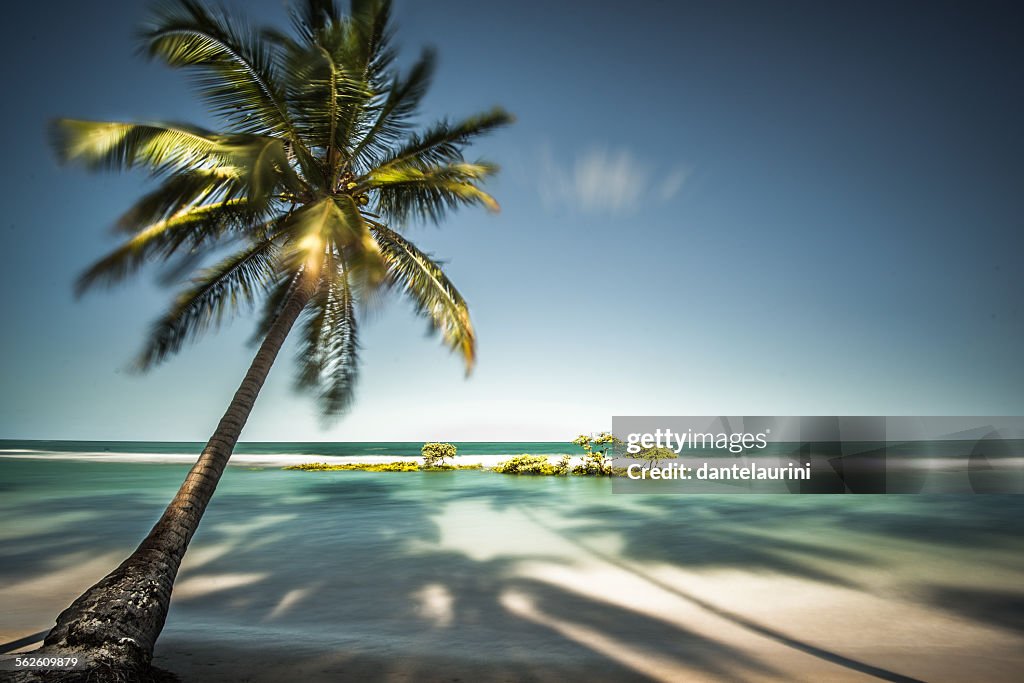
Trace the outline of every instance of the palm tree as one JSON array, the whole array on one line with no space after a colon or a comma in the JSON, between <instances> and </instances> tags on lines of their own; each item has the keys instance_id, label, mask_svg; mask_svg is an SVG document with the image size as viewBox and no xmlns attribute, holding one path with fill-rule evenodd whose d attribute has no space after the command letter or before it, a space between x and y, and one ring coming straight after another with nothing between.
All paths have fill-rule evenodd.
<instances>
[{"instance_id":1,"label":"palm tree","mask_svg":"<svg viewBox=\"0 0 1024 683\"><path fill-rule=\"evenodd\" d=\"M292 7L292 33L250 27L192 0L180 0L157 10L142 36L147 54L193 73L198 90L228 129L220 133L190 125L59 120L52 126L55 145L63 159L94 169L148 168L159 184L119 219L125 242L80 276L78 291L122 281L148 262L162 261L191 276L167 312L154 325L137 364L148 369L237 311L260 304L259 350L217 428L163 515L133 554L64 610L44 641L43 651L79 651L92 661L93 673L137 676L146 671L165 620L176 572L286 335L300 324L298 385L315 393L325 414L337 415L351 402L358 364L357 319L358 306L383 289L404 292L471 371L477 344L465 301L437 264L396 229L414 217L438 222L448 210L474 203L496 211L497 204L479 185L497 169L490 163L464 160L463 149L475 138L512 121L501 108L457 122L442 121L417 133L413 121L433 73L434 55L427 49L404 75L394 69L388 0L353 0L346 16L329 0L307 0ZM213 265L196 258L221 255Z\"/></svg>"}]
</instances>

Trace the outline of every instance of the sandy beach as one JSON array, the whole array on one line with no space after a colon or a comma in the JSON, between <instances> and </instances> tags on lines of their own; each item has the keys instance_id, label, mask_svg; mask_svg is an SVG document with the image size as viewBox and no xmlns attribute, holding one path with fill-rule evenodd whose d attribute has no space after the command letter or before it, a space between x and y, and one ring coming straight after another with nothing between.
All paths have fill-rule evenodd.
<instances>
[{"instance_id":1,"label":"sandy beach","mask_svg":"<svg viewBox=\"0 0 1024 683\"><path fill-rule=\"evenodd\" d=\"M269 469L234 468L186 556L155 662L189 681L353 680L358 681L859 681L1014 681L1024 664L1020 585L1024 570L1017 524L1022 505L1010 496L912 496L612 496L606 481L501 476L475 472L430 473L286 472ZM0 458L0 466L21 468L22 491L4 501L0 643L30 648L68 602L122 559L162 507L162 497L184 469L179 464L105 461ZM68 475L81 485L65 490Z\"/></svg>"}]
</instances>

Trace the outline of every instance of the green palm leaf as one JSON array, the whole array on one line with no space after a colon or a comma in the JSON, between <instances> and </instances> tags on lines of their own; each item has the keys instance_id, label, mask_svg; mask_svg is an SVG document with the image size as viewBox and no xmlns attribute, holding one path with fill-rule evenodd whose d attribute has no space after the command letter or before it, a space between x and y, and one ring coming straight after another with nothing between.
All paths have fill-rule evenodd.
<instances>
[{"instance_id":1,"label":"green palm leaf","mask_svg":"<svg viewBox=\"0 0 1024 683\"><path fill-rule=\"evenodd\" d=\"M292 17L293 26L299 35L308 42L314 42L316 34L327 26L341 21L341 15L336 4L333 0L304 0L293 4L290 8L290 13Z\"/></svg>"},{"instance_id":2,"label":"green palm leaf","mask_svg":"<svg viewBox=\"0 0 1024 683\"><path fill-rule=\"evenodd\" d=\"M364 181L367 187L377 190L378 206L381 213L391 221L402 222L414 216L439 222L446 210L469 204L477 204L497 213L500 207L493 197L478 187L476 183L497 172L497 166L485 162L467 163L462 162L433 167L421 167L416 165L390 166L371 172Z\"/></svg>"},{"instance_id":3,"label":"green palm leaf","mask_svg":"<svg viewBox=\"0 0 1024 683\"><path fill-rule=\"evenodd\" d=\"M303 326L298 358L300 371L297 380L297 387L312 392L318 397L323 413L327 416L334 416L346 409L353 398L358 370L358 348L355 297L353 284L343 263L332 253L325 258L321 285L310 304L311 312Z\"/></svg>"},{"instance_id":4,"label":"green palm leaf","mask_svg":"<svg viewBox=\"0 0 1024 683\"><path fill-rule=\"evenodd\" d=\"M285 144L274 137L247 135L220 135L195 127L177 124L138 124L115 122L99 122L62 119L55 122L51 128L53 143L63 161L76 161L91 169L126 169L140 166L148 168L155 174L189 175L198 196L201 183L244 186L250 203L265 202L276 189L301 192L306 187L292 167ZM179 189L189 181L178 180L174 188Z\"/></svg>"},{"instance_id":5,"label":"green palm leaf","mask_svg":"<svg viewBox=\"0 0 1024 683\"><path fill-rule=\"evenodd\" d=\"M76 161L92 170L120 170L141 166L147 167L156 173L183 170L224 167L229 161L222 146L224 139L210 131L188 125L163 123L147 124L85 121L61 118L51 126L51 138L62 162Z\"/></svg>"},{"instance_id":6,"label":"green palm leaf","mask_svg":"<svg viewBox=\"0 0 1024 683\"><path fill-rule=\"evenodd\" d=\"M201 272L188 289L181 293L169 311L155 323L146 344L137 361L137 366L144 370L174 354L187 342L195 340L212 326L218 326L227 315L234 315L242 306L252 306L274 278L277 265L274 257L286 232L280 231L263 240L259 240L233 254L216 265Z\"/></svg>"},{"instance_id":7,"label":"green palm leaf","mask_svg":"<svg viewBox=\"0 0 1024 683\"><path fill-rule=\"evenodd\" d=\"M513 117L502 108L495 108L488 112L468 118L455 124L450 124L445 121L439 122L420 135L414 135L404 144L395 150L378 166L376 170L385 170L391 167L400 167L412 164L431 166L463 161L462 149L475 138L486 134L513 122Z\"/></svg>"},{"instance_id":8,"label":"green palm leaf","mask_svg":"<svg viewBox=\"0 0 1024 683\"><path fill-rule=\"evenodd\" d=\"M238 218L243 220L249 216L244 200L235 199L192 208L153 224L138 232L111 253L97 262L81 275L76 284L76 293L80 295L97 284L113 285L119 282L150 260L166 260L183 249L192 252L217 242L229 231Z\"/></svg>"},{"instance_id":9,"label":"green palm leaf","mask_svg":"<svg viewBox=\"0 0 1024 683\"><path fill-rule=\"evenodd\" d=\"M388 265L389 282L404 291L414 303L419 314L429 319L432 325L442 336L444 343L463 357L467 374L471 373L476 357L476 338L469 314L468 305L437 263L396 232L381 223L371 222L371 230Z\"/></svg>"},{"instance_id":10,"label":"green palm leaf","mask_svg":"<svg viewBox=\"0 0 1024 683\"><path fill-rule=\"evenodd\" d=\"M391 0L352 0L350 16L342 25L346 29L339 34L341 45L333 52L343 71L356 75L368 86L367 96L354 101L351 106L343 108L339 120L338 130L347 151L351 151L358 133L368 116L373 94L384 90L389 79L388 71L396 56L389 46L391 38L390 25Z\"/></svg>"},{"instance_id":11,"label":"green palm leaf","mask_svg":"<svg viewBox=\"0 0 1024 683\"><path fill-rule=\"evenodd\" d=\"M349 71L338 59L343 52L346 39L344 24L334 24L322 29L315 42L302 43L285 39L282 43L284 68L288 74L286 94L298 134L307 147L323 158L329 173L333 173L341 159L341 153L346 144L343 128L347 119L353 116L350 110L361 108L374 94L359 72Z\"/></svg>"},{"instance_id":12,"label":"green palm leaf","mask_svg":"<svg viewBox=\"0 0 1024 683\"><path fill-rule=\"evenodd\" d=\"M429 88L436 65L436 53L428 49L423 52L421 56L404 79L396 75L387 90L387 94L378 105L367 111L374 116L373 122L350 153L354 163L363 165L371 168L378 164L392 152L391 146L401 137L410 133L411 120Z\"/></svg>"},{"instance_id":13,"label":"green palm leaf","mask_svg":"<svg viewBox=\"0 0 1024 683\"><path fill-rule=\"evenodd\" d=\"M163 180L158 187L142 197L118 219L116 232L133 234L146 229L152 224L188 209L203 204L224 203L245 198L247 192L236 168L228 170L217 168L177 173ZM242 203L237 201L235 207Z\"/></svg>"},{"instance_id":14,"label":"green palm leaf","mask_svg":"<svg viewBox=\"0 0 1024 683\"><path fill-rule=\"evenodd\" d=\"M238 130L249 133L287 136L293 130L275 70L274 57L267 42L261 39L259 32L239 22L237 18L213 13L194 0L177 0L158 11L148 29L143 34L144 45L149 56L160 58L173 67L185 67L193 70L199 91L217 112Z\"/></svg>"}]
</instances>

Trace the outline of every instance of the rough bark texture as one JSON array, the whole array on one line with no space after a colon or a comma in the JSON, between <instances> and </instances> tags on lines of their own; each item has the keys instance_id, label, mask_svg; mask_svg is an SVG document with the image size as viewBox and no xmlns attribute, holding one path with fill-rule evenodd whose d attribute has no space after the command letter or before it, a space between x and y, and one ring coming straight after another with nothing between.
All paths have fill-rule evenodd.
<instances>
[{"instance_id":1,"label":"rough bark texture","mask_svg":"<svg viewBox=\"0 0 1024 683\"><path fill-rule=\"evenodd\" d=\"M73 653L90 663L86 671L18 675L17 681L167 681L175 678L150 667L155 643L164 626L173 586L181 561L232 453L235 444L284 340L312 295L314 287L304 284L296 288L268 333L216 430L175 496L151 531L139 546L122 564L79 597L57 617L56 623L34 656L41 656Z\"/></svg>"}]
</instances>

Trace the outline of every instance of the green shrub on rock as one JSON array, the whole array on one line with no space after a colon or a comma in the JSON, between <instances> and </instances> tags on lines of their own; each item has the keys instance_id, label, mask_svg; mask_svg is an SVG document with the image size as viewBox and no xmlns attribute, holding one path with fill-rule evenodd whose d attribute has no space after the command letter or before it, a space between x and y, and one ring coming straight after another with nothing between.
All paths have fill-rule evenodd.
<instances>
[{"instance_id":1,"label":"green shrub on rock","mask_svg":"<svg viewBox=\"0 0 1024 683\"><path fill-rule=\"evenodd\" d=\"M606 458L600 453L591 453L586 456L581 463L572 468L572 474L580 476L610 476L612 473L612 461Z\"/></svg>"},{"instance_id":2,"label":"green shrub on rock","mask_svg":"<svg viewBox=\"0 0 1024 683\"><path fill-rule=\"evenodd\" d=\"M632 456L635 459L647 461L646 468L657 467L660 460L669 459L676 459L680 456L673 450L665 447L652 447L641 450Z\"/></svg>"},{"instance_id":3,"label":"green shrub on rock","mask_svg":"<svg viewBox=\"0 0 1024 683\"><path fill-rule=\"evenodd\" d=\"M455 457L457 452L457 447L450 443L444 443L430 442L424 444L421 450L421 454L424 461L424 467L429 468L435 468L444 467L446 459Z\"/></svg>"},{"instance_id":4,"label":"green shrub on rock","mask_svg":"<svg viewBox=\"0 0 1024 683\"><path fill-rule=\"evenodd\" d=\"M571 442L581 447L586 453L582 463L572 468L572 474L583 476L610 476L612 472L612 461L606 457L606 452L621 442L609 432L603 432L597 435L581 435Z\"/></svg>"},{"instance_id":5,"label":"green shrub on rock","mask_svg":"<svg viewBox=\"0 0 1024 683\"><path fill-rule=\"evenodd\" d=\"M522 454L501 462L494 468L495 472L507 474L526 475L554 475L560 473L555 465L551 464L546 456L536 455Z\"/></svg>"}]
</instances>

